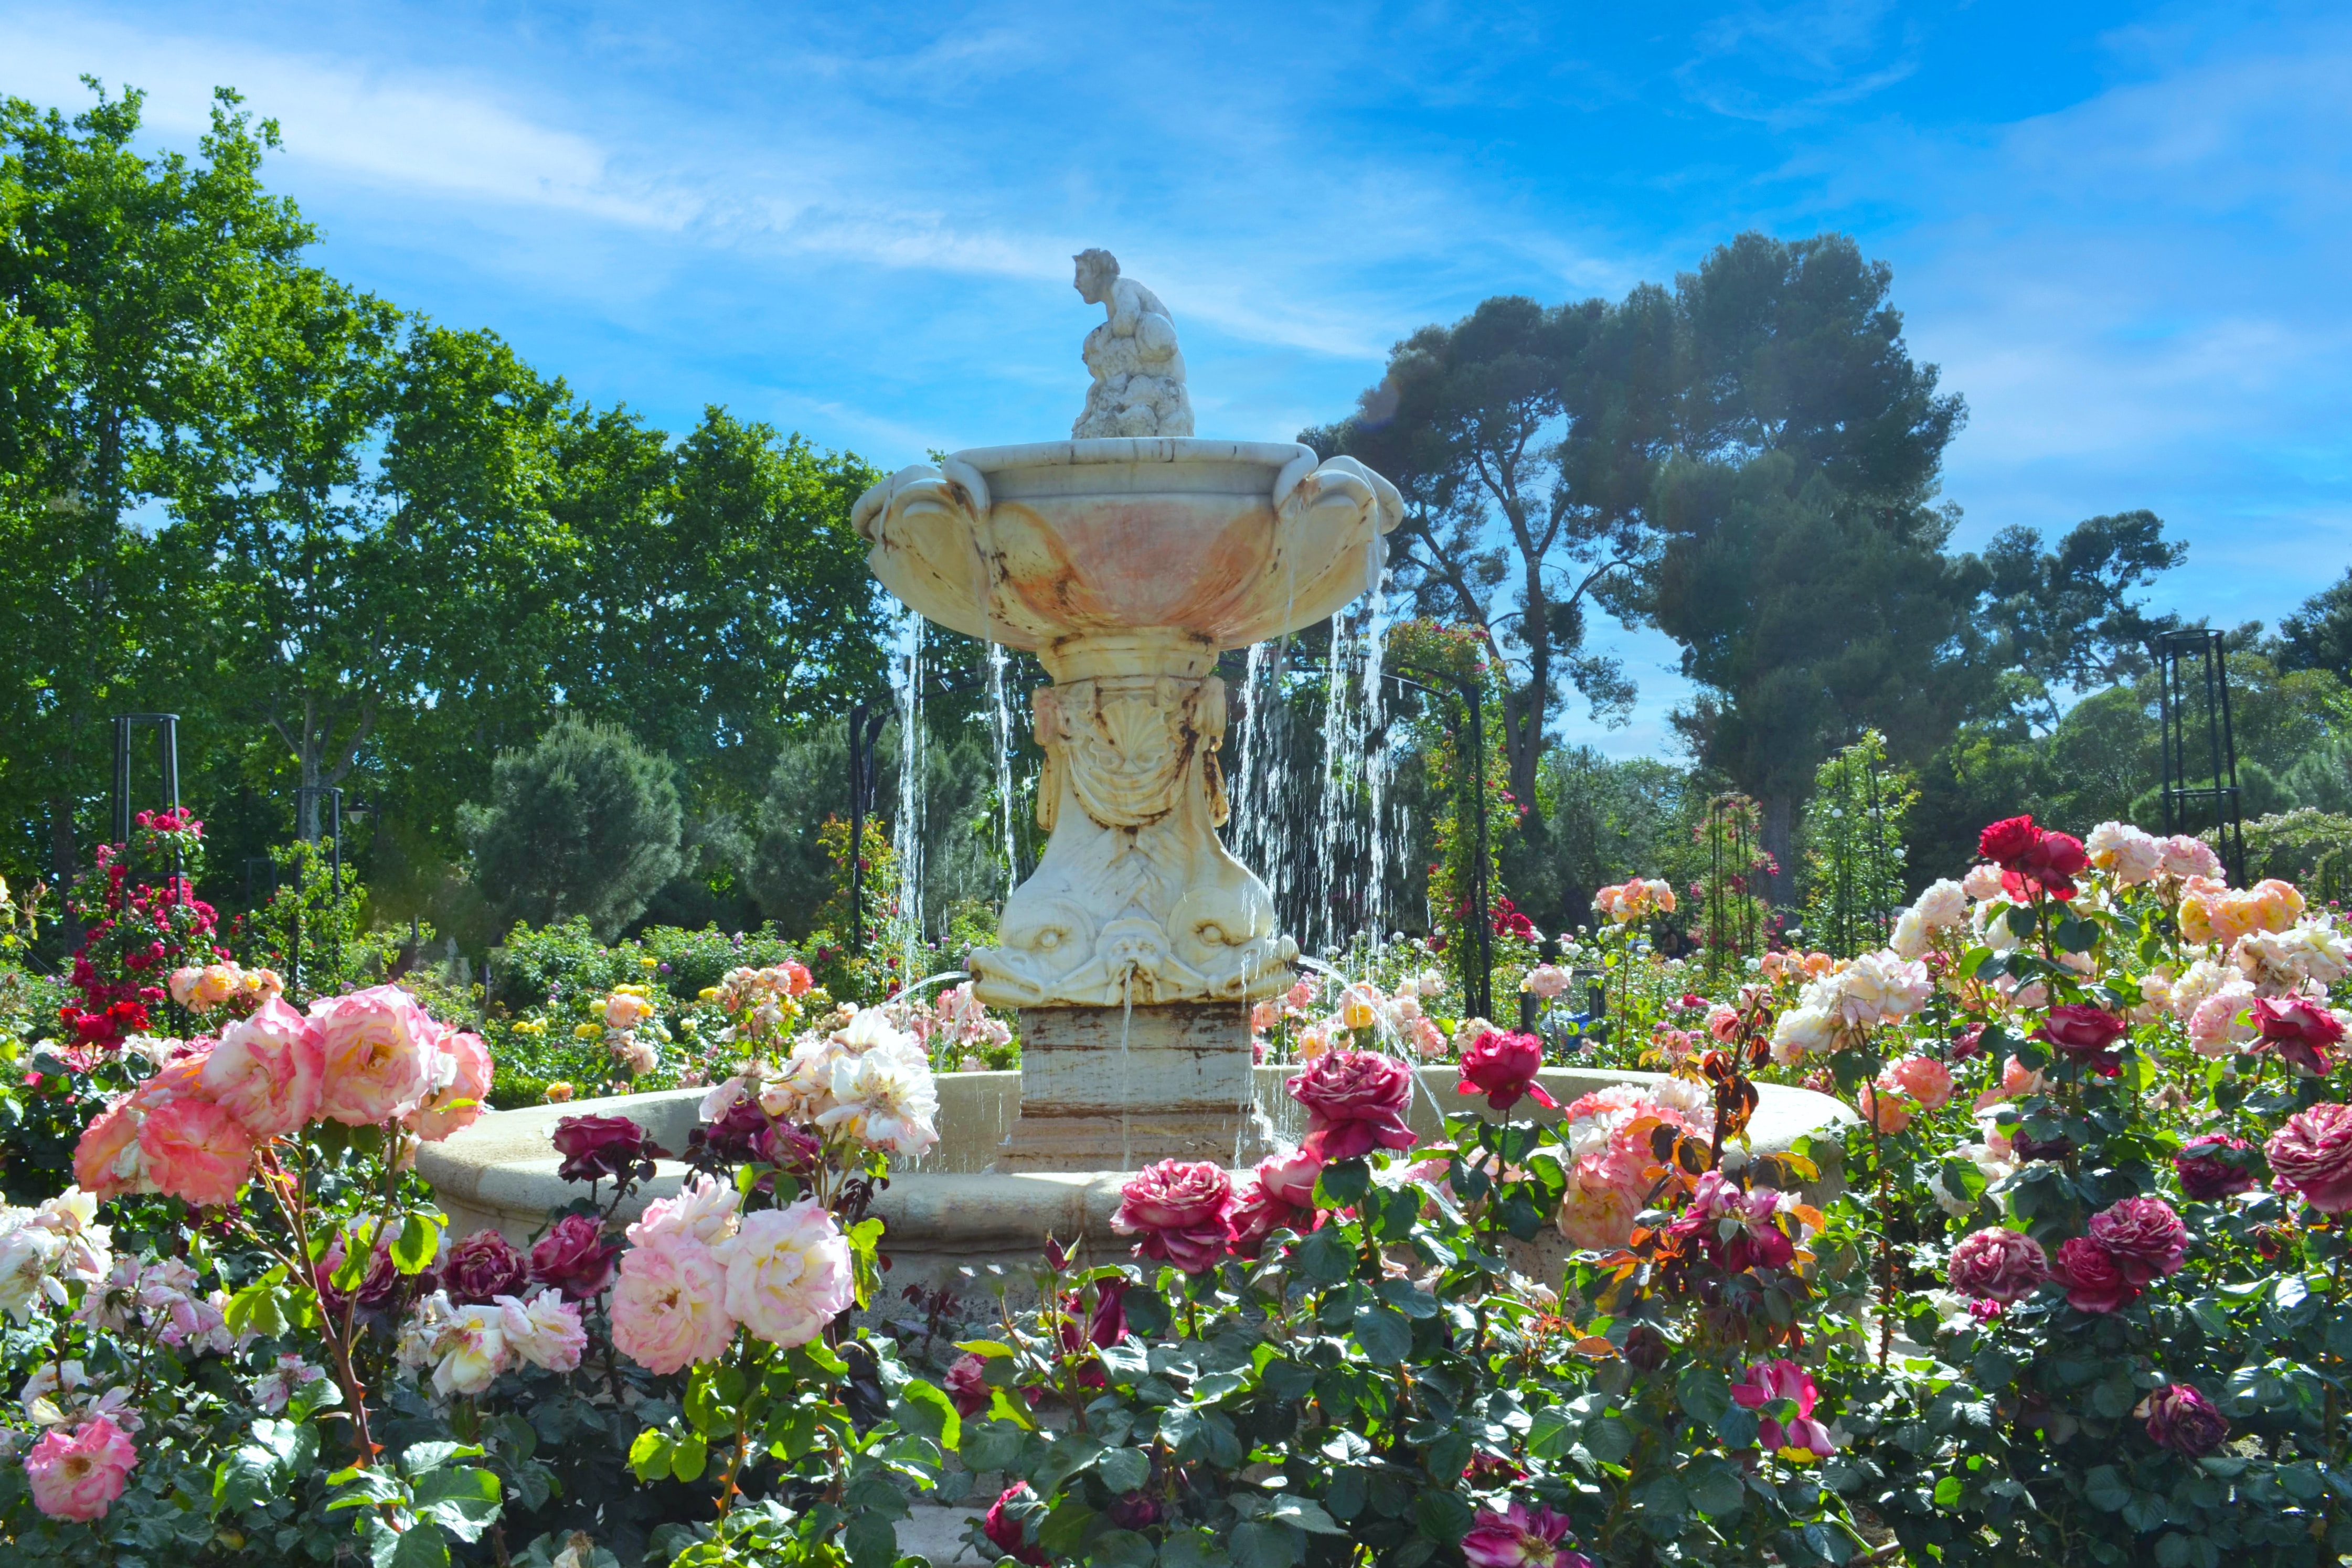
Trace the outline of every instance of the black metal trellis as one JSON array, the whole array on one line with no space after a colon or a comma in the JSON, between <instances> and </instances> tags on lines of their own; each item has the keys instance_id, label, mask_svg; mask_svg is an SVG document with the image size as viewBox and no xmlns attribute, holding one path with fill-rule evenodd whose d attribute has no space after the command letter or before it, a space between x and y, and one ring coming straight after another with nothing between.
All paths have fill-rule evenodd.
<instances>
[{"instance_id":1,"label":"black metal trellis","mask_svg":"<svg viewBox=\"0 0 2352 1568\"><path fill-rule=\"evenodd\" d=\"M168 808L176 810L180 804L176 744L176 714L139 713L118 716L113 720L112 789L111 793L112 842L128 842L135 813L132 800L132 755L137 731L152 728L157 736L162 792Z\"/></svg>"},{"instance_id":2,"label":"black metal trellis","mask_svg":"<svg viewBox=\"0 0 2352 1568\"><path fill-rule=\"evenodd\" d=\"M2245 868L2242 798L2237 773L2223 632L2194 627L2163 633L2155 642L2161 704L2161 801L2165 831L2171 834L2198 832L2209 825L2214 832L2216 850L2237 883L2244 883ZM2195 758L2205 766L2194 773ZM2191 783L2192 777L2210 781Z\"/></svg>"},{"instance_id":3,"label":"black metal trellis","mask_svg":"<svg viewBox=\"0 0 2352 1568\"><path fill-rule=\"evenodd\" d=\"M1710 800L1707 816L1711 895L1707 914L1710 973L1720 973L1727 955L1735 952L1743 957L1757 951L1760 945L1757 904L1748 889L1756 857L1749 831L1747 797L1728 792ZM1739 905L1736 917L1730 903L1736 897Z\"/></svg>"},{"instance_id":4,"label":"black metal trellis","mask_svg":"<svg viewBox=\"0 0 2352 1568\"><path fill-rule=\"evenodd\" d=\"M1388 674L1383 677L1402 686L1443 698L1449 695L1459 696L1466 708L1468 748L1465 778L1474 802L1475 851L1467 894L1470 906L1466 921L1472 931L1466 932L1462 960L1465 1011L1474 1017L1492 1019L1493 931L1489 864L1490 840L1485 772L1486 760L1484 743L1483 693L1479 684L1416 665L1398 665L1398 669L1444 683L1451 691L1443 691L1401 674Z\"/></svg>"}]
</instances>

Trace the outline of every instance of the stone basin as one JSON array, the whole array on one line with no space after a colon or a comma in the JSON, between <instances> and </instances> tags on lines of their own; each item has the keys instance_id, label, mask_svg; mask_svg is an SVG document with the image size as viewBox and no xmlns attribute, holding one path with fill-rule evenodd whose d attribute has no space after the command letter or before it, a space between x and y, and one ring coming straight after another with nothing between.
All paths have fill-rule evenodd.
<instances>
[{"instance_id":1,"label":"stone basin","mask_svg":"<svg viewBox=\"0 0 2352 1568\"><path fill-rule=\"evenodd\" d=\"M1050 1235L1066 1243L1082 1239L1095 1259L1125 1258L1129 1243L1109 1228L1127 1174L1118 1171L990 1171L1020 1114L1020 1072L948 1073L939 1077L940 1143L923 1159L903 1163L872 1208L888 1225L883 1249L892 1260L890 1289L951 1282L960 1269L1001 1265L1019 1282ZM628 1116L665 1148L684 1149L705 1091L689 1089L495 1112L444 1142L422 1146L417 1163L458 1235L496 1228L520 1245L528 1243L546 1224L547 1212L585 1194L585 1187L560 1180L550 1138L559 1118L582 1113ZM1829 1096L1797 1088L1759 1084L1759 1103L1749 1130L1753 1155L1785 1153L1800 1137L1835 1132L1856 1118ZM1407 1119L1424 1142L1442 1135L1442 1114L1484 1104L1455 1095L1453 1067L1423 1067ZM1282 1089L1291 1067L1256 1068L1258 1103L1282 1144L1295 1144L1305 1130L1303 1112ZM1655 1083L1657 1074L1549 1067L1539 1081L1561 1105L1611 1083ZM674 1194L689 1173L679 1161L663 1160L656 1176L620 1210L631 1218L649 1201ZM1833 1148L1815 1151L1823 1174L1807 1188L1816 1199L1838 1189L1840 1176ZM1543 1267L1555 1270L1567 1246L1559 1241L1538 1251ZM1539 1120L1558 1114L1527 1107Z\"/></svg>"}]
</instances>

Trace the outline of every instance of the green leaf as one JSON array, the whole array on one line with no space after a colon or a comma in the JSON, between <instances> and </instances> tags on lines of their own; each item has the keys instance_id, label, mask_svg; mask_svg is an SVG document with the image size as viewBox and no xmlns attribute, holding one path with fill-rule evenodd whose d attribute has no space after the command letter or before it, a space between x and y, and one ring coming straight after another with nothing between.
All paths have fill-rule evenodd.
<instances>
[{"instance_id":1,"label":"green leaf","mask_svg":"<svg viewBox=\"0 0 2352 1568\"><path fill-rule=\"evenodd\" d=\"M1270 1499L1265 1518L1289 1524L1308 1533L1342 1536L1345 1532L1320 1504L1313 1500L1286 1493L1276 1493Z\"/></svg>"},{"instance_id":2,"label":"green leaf","mask_svg":"<svg viewBox=\"0 0 2352 1568\"><path fill-rule=\"evenodd\" d=\"M858 1568L889 1568L898 1559L897 1535L893 1521L874 1511L861 1511L851 1518L844 1532L844 1542L851 1562Z\"/></svg>"},{"instance_id":3,"label":"green leaf","mask_svg":"<svg viewBox=\"0 0 2352 1568\"><path fill-rule=\"evenodd\" d=\"M437 1254L441 1226L436 1218L422 1212L411 1212L406 1217L401 1231L390 1246L389 1253L400 1273L411 1276L420 1273L433 1262Z\"/></svg>"},{"instance_id":4,"label":"green leaf","mask_svg":"<svg viewBox=\"0 0 2352 1568\"><path fill-rule=\"evenodd\" d=\"M1000 1421L988 1421L975 1426L964 1433L960 1454L966 1468L974 1471L1005 1470L1013 1467L1027 1441L1027 1435L1017 1426Z\"/></svg>"},{"instance_id":5,"label":"green leaf","mask_svg":"<svg viewBox=\"0 0 2352 1568\"><path fill-rule=\"evenodd\" d=\"M474 1541L500 1511L502 1490L498 1476L489 1469L471 1467L437 1468L421 1479L415 1486L415 1506L420 1518L428 1519L458 1540Z\"/></svg>"},{"instance_id":6,"label":"green leaf","mask_svg":"<svg viewBox=\"0 0 2352 1568\"><path fill-rule=\"evenodd\" d=\"M1693 1419L1712 1426L1732 1404L1730 1385L1725 1375L1709 1368L1693 1366L1677 1380L1675 1390L1677 1403Z\"/></svg>"},{"instance_id":7,"label":"green leaf","mask_svg":"<svg viewBox=\"0 0 2352 1568\"><path fill-rule=\"evenodd\" d=\"M1722 1458L1711 1455L1696 1458L1683 1469L1682 1480L1686 1494L1699 1511L1712 1518L1727 1518L1740 1512L1745 1501L1745 1487L1739 1474Z\"/></svg>"},{"instance_id":8,"label":"green leaf","mask_svg":"<svg viewBox=\"0 0 2352 1568\"><path fill-rule=\"evenodd\" d=\"M1235 1525L1230 1540L1229 1551L1234 1568L1288 1568L1303 1560L1305 1541L1299 1531L1286 1525L1251 1520Z\"/></svg>"},{"instance_id":9,"label":"green leaf","mask_svg":"<svg viewBox=\"0 0 2352 1568\"><path fill-rule=\"evenodd\" d=\"M688 1434L670 1446L667 1457L668 1473L677 1479L689 1483L700 1478L707 1465L708 1441L699 1432Z\"/></svg>"},{"instance_id":10,"label":"green leaf","mask_svg":"<svg viewBox=\"0 0 2352 1568\"><path fill-rule=\"evenodd\" d=\"M1013 1357L1016 1354L1013 1345L991 1340L975 1340L957 1343L955 1348L966 1354L986 1360Z\"/></svg>"},{"instance_id":11,"label":"green leaf","mask_svg":"<svg viewBox=\"0 0 2352 1568\"><path fill-rule=\"evenodd\" d=\"M1141 1449L1125 1447L1107 1448L1096 1458L1093 1468L1105 1485L1114 1492L1122 1494L1138 1490L1145 1485L1150 1474L1150 1457Z\"/></svg>"},{"instance_id":12,"label":"green leaf","mask_svg":"<svg viewBox=\"0 0 2352 1568\"><path fill-rule=\"evenodd\" d=\"M1360 1202L1370 1188L1370 1176L1368 1162L1359 1159L1333 1162L1322 1167L1317 1185L1317 1207L1327 1208L1352 1207Z\"/></svg>"},{"instance_id":13,"label":"green leaf","mask_svg":"<svg viewBox=\"0 0 2352 1568\"><path fill-rule=\"evenodd\" d=\"M1357 1310L1352 1324L1353 1335L1368 1358L1376 1363L1391 1365L1401 1364L1412 1351L1412 1331L1410 1322L1399 1312L1389 1306L1368 1304Z\"/></svg>"},{"instance_id":14,"label":"green leaf","mask_svg":"<svg viewBox=\"0 0 2352 1568\"><path fill-rule=\"evenodd\" d=\"M2096 1466L2085 1472L2084 1478L2084 1495L2094 1506L2109 1512L2120 1511L2133 1498L2133 1489L2115 1466Z\"/></svg>"},{"instance_id":15,"label":"green leaf","mask_svg":"<svg viewBox=\"0 0 2352 1568\"><path fill-rule=\"evenodd\" d=\"M630 1467L640 1481L648 1482L668 1479L671 1474L673 1442L660 1428L649 1427L640 1431L631 1445L629 1456Z\"/></svg>"},{"instance_id":16,"label":"green leaf","mask_svg":"<svg viewBox=\"0 0 2352 1568\"><path fill-rule=\"evenodd\" d=\"M1958 1476L1946 1476L1937 1480L1931 1497L1936 1507L1947 1509L1958 1509L1963 1498L1965 1490L1962 1480Z\"/></svg>"},{"instance_id":17,"label":"green leaf","mask_svg":"<svg viewBox=\"0 0 2352 1568\"><path fill-rule=\"evenodd\" d=\"M1292 1255L1299 1274L1311 1283L1333 1284L1347 1278L1355 1266L1356 1255L1343 1227L1334 1224L1322 1227L1304 1238ZM1129 1312L1130 1322L1134 1320L1130 1304Z\"/></svg>"},{"instance_id":18,"label":"green leaf","mask_svg":"<svg viewBox=\"0 0 2352 1568\"><path fill-rule=\"evenodd\" d=\"M901 1427L933 1440L944 1450L956 1451L961 1438L961 1418L952 1400L940 1388L927 1381L913 1378L900 1391L897 1417Z\"/></svg>"},{"instance_id":19,"label":"green leaf","mask_svg":"<svg viewBox=\"0 0 2352 1568\"><path fill-rule=\"evenodd\" d=\"M1153 1547L1148 1539L1136 1531L1113 1529L1096 1538L1086 1546L1086 1562L1094 1568L1150 1568L1154 1560Z\"/></svg>"},{"instance_id":20,"label":"green leaf","mask_svg":"<svg viewBox=\"0 0 2352 1568\"><path fill-rule=\"evenodd\" d=\"M429 1441L413 1444L401 1456L401 1469L413 1479L419 1479L460 1458L483 1458L484 1451L479 1446L446 1441Z\"/></svg>"},{"instance_id":21,"label":"green leaf","mask_svg":"<svg viewBox=\"0 0 2352 1568\"><path fill-rule=\"evenodd\" d=\"M446 1537L436 1525L420 1521L404 1531L395 1531L382 1517L371 1515L367 1521L367 1539L373 1568L447 1568L450 1559Z\"/></svg>"},{"instance_id":22,"label":"green leaf","mask_svg":"<svg viewBox=\"0 0 2352 1568\"><path fill-rule=\"evenodd\" d=\"M282 1300L286 1268L279 1264L233 1293L223 1313L228 1331L238 1335L279 1336L287 1333L288 1322Z\"/></svg>"},{"instance_id":23,"label":"green leaf","mask_svg":"<svg viewBox=\"0 0 2352 1568\"><path fill-rule=\"evenodd\" d=\"M1454 1546L1467 1535L1475 1521L1474 1511L1468 1501L1452 1490L1433 1488L1423 1490L1415 1500L1414 1510L1416 1521L1422 1533L1445 1546Z\"/></svg>"}]
</instances>

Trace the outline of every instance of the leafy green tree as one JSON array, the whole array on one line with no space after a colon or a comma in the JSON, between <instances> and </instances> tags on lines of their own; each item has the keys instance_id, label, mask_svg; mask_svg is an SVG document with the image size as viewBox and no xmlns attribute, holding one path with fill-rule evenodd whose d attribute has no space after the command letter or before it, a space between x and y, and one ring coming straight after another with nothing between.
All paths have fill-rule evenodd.
<instances>
[{"instance_id":1,"label":"leafy green tree","mask_svg":"<svg viewBox=\"0 0 2352 1568\"><path fill-rule=\"evenodd\" d=\"M493 767L490 801L461 809L458 822L472 848L476 882L503 923L520 919L540 926L573 916L584 917L601 939L611 940L642 912L654 894L680 869L680 805L668 762L639 747L624 730L568 716L551 727L531 750L502 752Z\"/></svg>"},{"instance_id":2,"label":"leafy green tree","mask_svg":"<svg viewBox=\"0 0 2352 1568\"><path fill-rule=\"evenodd\" d=\"M2329 671L2345 681L2352 681L2352 570L2348 570L2341 580L2304 601L2297 611L2281 619L2277 646L2272 656L2283 670L2292 671L2312 669Z\"/></svg>"},{"instance_id":3,"label":"leafy green tree","mask_svg":"<svg viewBox=\"0 0 2352 1568\"><path fill-rule=\"evenodd\" d=\"M1969 696L1954 662L1976 636L1970 615L1983 570L1945 553L1954 514L1935 505L1942 452L1966 415L1960 398L1937 391L1937 371L1910 359L1885 264L1866 262L1846 235L1785 243L1750 233L1718 249L1676 284L1676 307L1688 338L1678 451L1659 476L1652 510L1667 537L1653 606L1657 623L1685 644L1685 671L1702 690L1678 721L1697 756L1762 802L1766 847L1788 868L1795 808L1819 759L1866 725L1880 729L1898 755L1922 756L1949 734Z\"/></svg>"},{"instance_id":4,"label":"leafy green tree","mask_svg":"<svg viewBox=\"0 0 2352 1568\"><path fill-rule=\"evenodd\" d=\"M1453 327L1426 326L1395 347L1381 383L1362 394L1357 413L1337 425L1303 432L1300 440L1322 452L1353 455L1395 482L1407 500L1407 517L1391 539L1392 567L1417 615L1477 627L1498 667L1507 669L1499 727L1513 796L1534 800L1547 725L1567 684L1584 693L1597 717L1622 720L1633 695L1618 662L1583 647L1591 612L1630 614L1656 549L1645 510L1650 468L1668 436L1674 341L1671 303L1660 289L1643 287L1618 306L1596 299L1550 308L1517 296L1491 298ZM1526 823L1539 837L1539 817Z\"/></svg>"},{"instance_id":5,"label":"leafy green tree","mask_svg":"<svg viewBox=\"0 0 2352 1568\"><path fill-rule=\"evenodd\" d=\"M263 192L258 169L278 138L274 121L253 124L234 91L217 91L198 160L136 150L142 99L135 90L113 98L87 78L98 101L72 118L12 98L0 102L0 201L9 241L0 247L0 643L10 650L10 677L0 684L0 731L9 737L0 786L19 822L46 817L53 870L62 880L77 863L77 814L100 779L110 714L153 704L161 677L150 649L155 628L172 610L148 535L133 522L143 506L184 487L195 429L247 394L222 345L236 332L238 304L290 267L315 235L289 202Z\"/></svg>"},{"instance_id":6,"label":"leafy green tree","mask_svg":"<svg viewBox=\"0 0 2352 1568\"><path fill-rule=\"evenodd\" d=\"M1884 943L1892 930L1895 915L1906 897L1907 852L1905 839L1909 810L1918 796L1908 772L1890 765L1884 737L1872 730L1821 763L1801 827L1805 875L1804 935L1807 945L1848 958Z\"/></svg>"},{"instance_id":7,"label":"leafy green tree","mask_svg":"<svg viewBox=\"0 0 2352 1568\"><path fill-rule=\"evenodd\" d=\"M2152 668L2152 639L2179 623L2177 615L2147 616L2133 592L2187 559L2187 545L2165 538L2160 518L2145 509L2084 519L2045 552L2038 530L2015 525L1997 534L1982 556L1990 575L1981 616L2001 637L1991 654L2004 669L2015 669L2028 679L2012 692L2011 700L2028 702L2031 716L2044 726L2059 721L2061 692L2088 692L2134 679Z\"/></svg>"}]
</instances>

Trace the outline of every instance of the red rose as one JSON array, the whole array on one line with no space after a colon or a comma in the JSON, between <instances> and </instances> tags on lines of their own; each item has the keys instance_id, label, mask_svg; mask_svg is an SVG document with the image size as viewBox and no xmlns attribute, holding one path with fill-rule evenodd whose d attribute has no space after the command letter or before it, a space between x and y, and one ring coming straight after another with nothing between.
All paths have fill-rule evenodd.
<instances>
[{"instance_id":1,"label":"red rose","mask_svg":"<svg viewBox=\"0 0 2352 1568\"><path fill-rule=\"evenodd\" d=\"M2243 1140L2222 1134L2206 1134L2188 1140L2173 1160L2184 1196L2191 1200L2212 1201L2251 1190L2257 1185L2256 1174L2242 1164L2231 1163L2224 1155L2251 1153L2252 1145Z\"/></svg>"},{"instance_id":2,"label":"red rose","mask_svg":"<svg viewBox=\"0 0 2352 1568\"><path fill-rule=\"evenodd\" d=\"M2090 862L2086 848L2079 839L2063 832L2046 831L2022 860L2021 869L2046 883L2069 883L2089 867Z\"/></svg>"},{"instance_id":3,"label":"red rose","mask_svg":"<svg viewBox=\"0 0 2352 1568\"><path fill-rule=\"evenodd\" d=\"M2107 1052L2127 1031L2127 1023L2116 1014L2090 1004L2072 1003L2052 1007L2035 1036L2105 1077L2114 1077L2120 1071L2120 1062Z\"/></svg>"},{"instance_id":4,"label":"red rose","mask_svg":"<svg viewBox=\"0 0 2352 1568\"><path fill-rule=\"evenodd\" d=\"M1032 1515L1043 1515L1045 1508L1024 1481L1008 1488L989 1509L982 1525L986 1539L1003 1554L1035 1568L1046 1568L1049 1560L1040 1547L1027 1542L1025 1522Z\"/></svg>"},{"instance_id":5,"label":"red rose","mask_svg":"<svg viewBox=\"0 0 2352 1568\"><path fill-rule=\"evenodd\" d=\"M1325 1162L1361 1157L1376 1146L1399 1150L1411 1147L1416 1139L1402 1118L1413 1085L1411 1071L1399 1060L1374 1052L1333 1050L1319 1057L1304 1073L1288 1081L1288 1092L1309 1112L1310 1131L1302 1146Z\"/></svg>"},{"instance_id":6,"label":"red rose","mask_svg":"<svg viewBox=\"0 0 2352 1568\"><path fill-rule=\"evenodd\" d=\"M476 1232L456 1244L440 1265L436 1279L456 1305L488 1304L495 1296L518 1296L529 1281L529 1267L523 1256L496 1229Z\"/></svg>"},{"instance_id":7,"label":"red rose","mask_svg":"<svg viewBox=\"0 0 2352 1568\"><path fill-rule=\"evenodd\" d=\"M2283 1191L2294 1191L2314 1207L2331 1213L2352 1211L2352 1106L2325 1102L2291 1116L2264 1146L2274 1177L2273 1186Z\"/></svg>"},{"instance_id":8,"label":"red rose","mask_svg":"<svg viewBox=\"0 0 2352 1568\"><path fill-rule=\"evenodd\" d=\"M1955 1245L1948 1264L1948 1280L1954 1291L1975 1299L2011 1303L2029 1296L2050 1276L2049 1261L2042 1247L2023 1233L1998 1226L1973 1232Z\"/></svg>"},{"instance_id":9,"label":"red rose","mask_svg":"<svg viewBox=\"0 0 2352 1568\"><path fill-rule=\"evenodd\" d=\"M2150 1393L2134 1413L2145 1416L2145 1430L2152 1442L2190 1458L2199 1458L2216 1451L2228 1437L2229 1424L2220 1411L2192 1385L2175 1383Z\"/></svg>"},{"instance_id":10,"label":"red rose","mask_svg":"<svg viewBox=\"0 0 2352 1568\"><path fill-rule=\"evenodd\" d=\"M2298 996L2279 999L2257 998L2252 1005L2252 1020L2265 1046L2300 1070L2315 1077L2328 1071L2328 1050L2345 1039L2346 1028L2326 1006Z\"/></svg>"},{"instance_id":11,"label":"red rose","mask_svg":"<svg viewBox=\"0 0 2352 1568\"><path fill-rule=\"evenodd\" d=\"M1536 1035L1487 1030L1477 1036L1462 1054L1458 1094L1486 1094L1490 1109L1506 1112L1524 1095L1547 1108L1556 1108L1558 1103L1536 1082L1542 1061L1542 1043Z\"/></svg>"},{"instance_id":12,"label":"red rose","mask_svg":"<svg viewBox=\"0 0 2352 1568\"><path fill-rule=\"evenodd\" d=\"M2140 1288L2128 1278L2120 1264L2097 1242L2086 1236L2068 1239L2060 1249L2053 1275L2065 1285L2068 1303L2083 1312L2113 1313L2137 1297Z\"/></svg>"},{"instance_id":13,"label":"red rose","mask_svg":"<svg viewBox=\"0 0 2352 1568\"><path fill-rule=\"evenodd\" d=\"M1115 1231L1141 1237L1135 1249L1138 1256L1170 1262L1186 1273L1198 1274L1214 1267L1229 1251L1234 1197L1227 1173L1212 1162L1185 1163L1170 1158L1146 1168L1129 1180L1122 1189L1122 1202L1112 1221Z\"/></svg>"},{"instance_id":14,"label":"red rose","mask_svg":"<svg viewBox=\"0 0 2352 1568\"><path fill-rule=\"evenodd\" d=\"M1124 1311L1124 1299L1130 1283L1124 1279L1109 1279L1097 1282L1096 1302L1088 1316L1087 1341L1097 1347L1109 1347L1128 1336L1128 1331Z\"/></svg>"},{"instance_id":15,"label":"red rose","mask_svg":"<svg viewBox=\"0 0 2352 1568\"><path fill-rule=\"evenodd\" d=\"M593 1182L617 1178L634 1171L657 1150L650 1148L642 1127L628 1117L589 1114L565 1116L558 1122L551 1139L557 1152L565 1157L557 1174L562 1180Z\"/></svg>"},{"instance_id":16,"label":"red rose","mask_svg":"<svg viewBox=\"0 0 2352 1568\"><path fill-rule=\"evenodd\" d=\"M2183 1265L2188 1239L2185 1227L2170 1206L2156 1197L2124 1198L2093 1217L2086 1227L2088 1238L2107 1252L2132 1284L2144 1285L2155 1278L2174 1273Z\"/></svg>"},{"instance_id":17,"label":"red rose","mask_svg":"<svg viewBox=\"0 0 2352 1568\"><path fill-rule=\"evenodd\" d=\"M617 1243L607 1244L598 1219L589 1215L570 1214L558 1220L549 1233L534 1245L528 1259L533 1281L555 1288L569 1300L586 1301L594 1298L611 1282L621 1249Z\"/></svg>"},{"instance_id":18,"label":"red rose","mask_svg":"<svg viewBox=\"0 0 2352 1568\"><path fill-rule=\"evenodd\" d=\"M2009 869L2018 869L2024 858L2040 841L2043 835L2028 814L1995 822L1981 830L1979 837L1979 852L1982 858Z\"/></svg>"}]
</instances>

